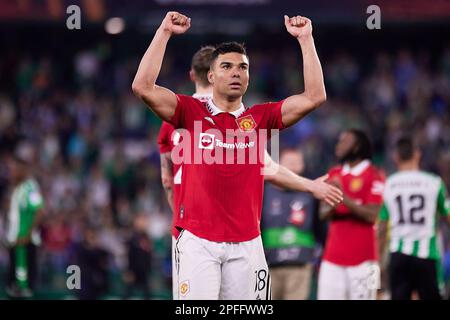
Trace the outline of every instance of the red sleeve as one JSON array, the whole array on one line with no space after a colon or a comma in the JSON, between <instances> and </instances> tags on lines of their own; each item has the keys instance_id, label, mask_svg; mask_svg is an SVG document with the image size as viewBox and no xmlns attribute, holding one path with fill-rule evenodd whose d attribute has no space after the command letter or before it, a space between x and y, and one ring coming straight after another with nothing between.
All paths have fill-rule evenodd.
<instances>
[{"instance_id":1,"label":"red sleeve","mask_svg":"<svg viewBox=\"0 0 450 320\"><path fill-rule=\"evenodd\" d=\"M191 106L194 99L194 98L190 96L178 94L176 94L177 100L177 104L174 116L172 118L169 122L171 124L176 128L181 128L185 127L186 121L187 109L188 111L190 104Z\"/></svg>"},{"instance_id":2,"label":"red sleeve","mask_svg":"<svg viewBox=\"0 0 450 320\"><path fill-rule=\"evenodd\" d=\"M339 174L340 168L335 166L330 169L329 168L328 174L329 176L328 181L333 180L331 179L335 176L338 176Z\"/></svg>"},{"instance_id":3,"label":"red sleeve","mask_svg":"<svg viewBox=\"0 0 450 320\"><path fill-rule=\"evenodd\" d=\"M262 105L264 108L264 114L263 118L264 124L263 122L263 127L269 129L277 129L281 130L285 129L285 127L282 122L281 107L283 103L284 99L283 101L266 103Z\"/></svg>"},{"instance_id":4,"label":"red sleeve","mask_svg":"<svg viewBox=\"0 0 450 320\"><path fill-rule=\"evenodd\" d=\"M374 168L373 172L370 187L370 191L369 189L367 195L366 204L368 204L381 205L383 201L383 193L385 181L385 177L384 173Z\"/></svg>"},{"instance_id":5,"label":"red sleeve","mask_svg":"<svg viewBox=\"0 0 450 320\"><path fill-rule=\"evenodd\" d=\"M171 137L174 130L173 126L167 122L163 122L160 129L158 137L158 141L159 149L161 154L169 152L171 152L172 148Z\"/></svg>"}]
</instances>

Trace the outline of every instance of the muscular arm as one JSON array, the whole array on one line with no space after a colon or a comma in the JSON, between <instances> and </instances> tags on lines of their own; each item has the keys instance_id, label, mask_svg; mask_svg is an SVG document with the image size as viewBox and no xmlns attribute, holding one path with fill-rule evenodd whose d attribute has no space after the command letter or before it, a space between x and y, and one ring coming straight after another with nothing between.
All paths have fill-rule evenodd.
<instances>
[{"instance_id":1,"label":"muscular arm","mask_svg":"<svg viewBox=\"0 0 450 320\"><path fill-rule=\"evenodd\" d=\"M351 214L360 219L369 223L375 223L377 219L381 206L377 205L360 205L344 195L343 204L350 210Z\"/></svg>"},{"instance_id":2,"label":"muscular arm","mask_svg":"<svg viewBox=\"0 0 450 320\"><path fill-rule=\"evenodd\" d=\"M321 64L317 54L312 33L312 28L310 20L302 17L298 25L294 17L287 21L285 17L285 24L288 31L292 35L296 37L300 45L303 57L303 68L305 89L303 93L291 96L285 99L282 106L282 121L285 126L289 126L297 122L326 101L326 94Z\"/></svg>"},{"instance_id":3,"label":"muscular arm","mask_svg":"<svg viewBox=\"0 0 450 320\"><path fill-rule=\"evenodd\" d=\"M388 240L387 238L388 226L388 222L385 220L380 220L378 226L377 233L379 253L379 262L381 275L381 289L385 289L388 287L387 280L387 272L386 272L388 260L386 254L386 245Z\"/></svg>"},{"instance_id":4,"label":"muscular arm","mask_svg":"<svg viewBox=\"0 0 450 320\"><path fill-rule=\"evenodd\" d=\"M265 172L270 173L263 176L265 180L281 188L302 192L311 192L315 198L322 200L333 206L342 201L342 192L337 188L326 183L327 176L326 175L317 179L312 180L299 176L287 168L274 162L266 150L265 155Z\"/></svg>"},{"instance_id":5,"label":"muscular arm","mask_svg":"<svg viewBox=\"0 0 450 320\"><path fill-rule=\"evenodd\" d=\"M383 259L385 255L386 246L387 240L387 236L388 222L386 221L379 221L378 226L377 234L378 240L379 251L380 265L383 265Z\"/></svg>"},{"instance_id":6,"label":"muscular arm","mask_svg":"<svg viewBox=\"0 0 450 320\"><path fill-rule=\"evenodd\" d=\"M145 102L149 107L156 114L162 119L168 121L173 117L177 104L177 99L174 93L168 89L156 85L156 80L160 72L161 67L167 44L172 34L177 34L184 33L190 26L190 19L175 12L168 12L161 25L156 32L154 37L150 45L144 55L141 61L133 82L132 87L134 94Z\"/></svg>"},{"instance_id":7,"label":"muscular arm","mask_svg":"<svg viewBox=\"0 0 450 320\"><path fill-rule=\"evenodd\" d=\"M321 202L319 206L319 216L321 220L326 220L331 218L333 214L333 207L326 203L322 202Z\"/></svg>"},{"instance_id":8,"label":"muscular arm","mask_svg":"<svg viewBox=\"0 0 450 320\"><path fill-rule=\"evenodd\" d=\"M351 214L355 217L363 221L370 223L375 223L377 219L379 210L380 210L380 206L376 205L360 205L355 202L344 195L343 200L343 204L349 209ZM320 211L319 210L321 219L328 219L332 217L333 212L333 208L328 204L321 204Z\"/></svg>"},{"instance_id":9,"label":"muscular arm","mask_svg":"<svg viewBox=\"0 0 450 320\"><path fill-rule=\"evenodd\" d=\"M170 152L168 152L160 155L161 163L161 175L162 183L168 202L170 207L173 213L174 208L173 207L173 181L172 162L170 156Z\"/></svg>"}]
</instances>

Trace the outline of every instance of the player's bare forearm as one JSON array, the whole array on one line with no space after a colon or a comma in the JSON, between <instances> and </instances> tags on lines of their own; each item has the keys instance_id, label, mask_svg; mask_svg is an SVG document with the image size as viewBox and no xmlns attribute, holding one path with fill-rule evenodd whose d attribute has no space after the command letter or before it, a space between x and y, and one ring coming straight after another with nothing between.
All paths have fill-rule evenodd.
<instances>
[{"instance_id":1,"label":"player's bare forearm","mask_svg":"<svg viewBox=\"0 0 450 320\"><path fill-rule=\"evenodd\" d=\"M284 100L282 108L282 120L284 125L289 126L298 121L322 104L326 99L326 92L325 88L322 68L315 46L312 31L311 21L307 18L301 17L298 24L294 18L294 22L290 21L285 21L286 27L291 34L296 37L300 45L303 57L303 69L305 89L303 93L289 97Z\"/></svg>"},{"instance_id":2,"label":"player's bare forearm","mask_svg":"<svg viewBox=\"0 0 450 320\"><path fill-rule=\"evenodd\" d=\"M377 233L379 252L380 266L383 267L385 263L384 259L387 240L387 222L385 221L379 221L377 228Z\"/></svg>"},{"instance_id":3,"label":"player's bare forearm","mask_svg":"<svg viewBox=\"0 0 450 320\"><path fill-rule=\"evenodd\" d=\"M366 222L371 223L375 223L377 219L380 208L380 206L376 205L360 205L355 202L349 198L345 196L344 195L343 203L350 211L352 215Z\"/></svg>"},{"instance_id":4,"label":"player's bare forearm","mask_svg":"<svg viewBox=\"0 0 450 320\"><path fill-rule=\"evenodd\" d=\"M167 44L172 34L180 34L185 32L190 26L190 19L176 12L169 12L166 16L156 32L152 41L142 59L139 66L132 85L132 89L135 95L142 99L162 120L170 121L175 112L177 103L177 99L174 93L168 89L155 85L160 72L164 55L166 50Z\"/></svg>"},{"instance_id":5,"label":"player's bare forearm","mask_svg":"<svg viewBox=\"0 0 450 320\"><path fill-rule=\"evenodd\" d=\"M174 206L173 201L174 203L173 187L171 186L169 187L164 187L164 189L169 206L172 212L173 214L174 212Z\"/></svg>"},{"instance_id":6,"label":"player's bare forearm","mask_svg":"<svg viewBox=\"0 0 450 320\"><path fill-rule=\"evenodd\" d=\"M156 33L151 43L141 61L132 85L133 92L149 106L151 110L164 120L170 120L175 111L176 105L176 97L174 93L167 89L160 87L155 84L161 68L163 58L166 48L167 43L171 35L170 33L159 28Z\"/></svg>"},{"instance_id":7,"label":"player's bare forearm","mask_svg":"<svg viewBox=\"0 0 450 320\"><path fill-rule=\"evenodd\" d=\"M388 226L387 221L379 221L377 228L378 250L380 270L381 289L383 290L388 287L387 278L387 271L388 260L386 254L386 245L388 240L387 237L387 232Z\"/></svg>"},{"instance_id":8,"label":"player's bare forearm","mask_svg":"<svg viewBox=\"0 0 450 320\"><path fill-rule=\"evenodd\" d=\"M298 175L284 166L278 164L271 159L270 155L266 151L265 158L265 171L271 173L265 175L265 180L281 188L301 192L311 192L316 199L326 201L329 205L334 206L342 201L343 194L339 189L325 182L328 177L327 175L314 180L309 179Z\"/></svg>"},{"instance_id":9,"label":"player's bare forearm","mask_svg":"<svg viewBox=\"0 0 450 320\"><path fill-rule=\"evenodd\" d=\"M276 166L276 170L274 174L268 174L264 176L265 180L281 188L295 191L304 192L310 192L311 180L297 175L295 173L283 166L278 164L273 164L272 168Z\"/></svg>"},{"instance_id":10,"label":"player's bare forearm","mask_svg":"<svg viewBox=\"0 0 450 320\"><path fill-rule=\"evenodd\" d=\"M157 30L152 41L149 46L140 62L138 69L133 82L133 89L139 93L143 90L150 90L154 88L155 84L161 68L163 59L166 49L167 44L172 34L169 31L165 30L160 27Z\"/></svg>"},{"instance_id":11,"label":"player's bare forearm","mask_svg":"<svg viewBox=\"0 0 450 320\"><path fill-rule=\"evenodd\" d=\"M305 90L303 94L308 97L311 101L312 106L309 107L313 109L323 103L326 99L326 92L325 88L322 67L318 55L316 51L314 40L312 34L311 36L298 40L301 46L302 53L303 57L303 66L304 76Z\"/></svg>"},{"instance_id":12,"label":"player's bare forearm","mask_svg":"<svg viewBox=\"0 0 450 320\"><path fill-rule=\"evenodd\" d=\"M317 199L325 202L329 205L333 207L342 201L342 192L337 188L325 182L326 178L323 177L313 180L297 175L293 172L285 167L280 165L277 173L269 176L265 176L265 179L271 183L282 188L300 192L307 192L312 194Z\"/></svg>"},{"instance_id":13,"label":"player's bare forearm","mask_svg":"<svg viewBox=\"0 0 450 320\"><path fill-rule=\"evenodd\" d=\"M170 152L168 152L160 155L161 169L161 179L164 190L170 207L173 213L173 178L172 163L170 155Z\"/></svg>"},{"instance_id":14,"label":"player's bare forearm","mask_svg":"<svg viewBox=\"0 0 450 320\"><path fill-rule=\"evenodd\" d=\"M332 218L334 210L333 206L331 206L328 204L324 202L320 202L319 209L319 218L322 220L327 220Z\"/></svg>"}]
</instances>

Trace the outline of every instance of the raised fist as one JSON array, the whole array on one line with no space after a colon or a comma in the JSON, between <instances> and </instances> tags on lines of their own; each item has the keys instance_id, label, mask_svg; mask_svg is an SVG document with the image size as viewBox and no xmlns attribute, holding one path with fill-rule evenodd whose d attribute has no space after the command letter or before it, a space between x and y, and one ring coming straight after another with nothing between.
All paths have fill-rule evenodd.
<instances>
[{"instance_id":1,"label":"raised fist","mask_svg":"<svg viewBox=\"0 0 450 320\"><path fill-rule=\"evenodd\" d=\"M285 14L284 18L287 31L293 36L298 39L305 38L312 35L312 25L311 20L305 17L301 16L295 16L290 18L286 15Z\"/></svg>"},{"instance_id":2,"label":"raised fist","mask_svg":"<svg viewBox=\"0 0 450 320\"><path fill-rule=\"evenodd\" d=\"M184 15L177 12L171 11L173 12L168 12L165 17L161 24L161 28L162 27L164 31L168 31L172 34L182 34L186 32L190 27L190 23L191 19Z\"/></svg>"}]
</instances>

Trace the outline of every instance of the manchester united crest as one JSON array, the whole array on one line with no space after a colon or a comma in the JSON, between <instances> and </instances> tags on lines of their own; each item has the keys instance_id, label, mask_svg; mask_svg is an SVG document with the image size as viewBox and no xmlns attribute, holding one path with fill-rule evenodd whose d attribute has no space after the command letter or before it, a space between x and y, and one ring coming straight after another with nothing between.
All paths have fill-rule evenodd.
<instances>
[{"instance_id":1,"label":"manchester united crest","mask_svg":"<svg viewBox=\"0 0 450 320\"><path fill-rule=\"evenodd\" d=\"M181 296L186 296L189 291L189 281L183 281L180 285L180 292Z\"/></svg>"},{"instance_id":2,"label":"manchester united crest","mask_svg":"<svg viewBox=\"0 0 450 320\"><path fill-rule=\"evenodd\" d=\"M363 180L360 178L354 178L356 179L352 179L350 183L350 191L352 192L356 192L360 191L363 185Z\"/></svg>"},{"instance_id":3,"label":"manchester united crest","mask_svg":"<svg viewBox=\"0 0 450 320\"><path fill-rule=\"evenodd\" d=\"M253 115L248 115L241 118L236 119L236 122L241 132L249 132L253 131L256 127L256 123L252 116Z\"/></svg>"}]
</instances>

